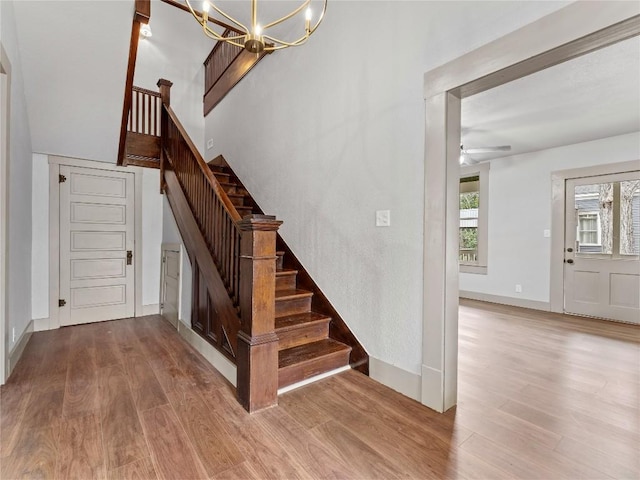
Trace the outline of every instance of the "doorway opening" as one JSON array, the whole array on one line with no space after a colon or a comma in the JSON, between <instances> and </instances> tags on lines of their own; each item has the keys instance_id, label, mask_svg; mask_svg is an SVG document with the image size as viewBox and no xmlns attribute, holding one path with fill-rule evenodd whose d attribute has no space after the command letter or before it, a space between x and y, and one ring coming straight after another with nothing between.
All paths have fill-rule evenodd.
<instances>
[{"instance_id":1,"label":"doorway opening","mask_svg":"<svg viewBox=\"0 0 640 480\"><path fill-rule=\"evenodd\" d=\"M459 280L458 276L460 214L459 207L459 168L461 125L461 99L465 98L627 39L640 34L640 10L637 5L616 4L616 8L604 8L598 3L577 2L425 74L426 124L425 177L425 224L424 249L424 306L422 385L422 403L438 411L445 411L456 404L457 393L458 311ZM545 30L545 37L542 43L538 33Z\"/></svg>"}]
</instances>

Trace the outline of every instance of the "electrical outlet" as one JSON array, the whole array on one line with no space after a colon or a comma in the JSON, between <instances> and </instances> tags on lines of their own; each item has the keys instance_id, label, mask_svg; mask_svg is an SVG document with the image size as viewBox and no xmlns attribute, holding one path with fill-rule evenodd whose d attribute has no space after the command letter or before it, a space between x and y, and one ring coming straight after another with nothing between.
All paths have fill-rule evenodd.
<instances>
[{"instance_id":1,"label":"electrical outlet","mask_svg":"<svg viewBox=\"0 0 640 480\"><path fill-rule=\"evenodd\" d=\"M522 286L520 284L516 284L515 287L515 292L518 293L522 293Z\"/></svg>"},{"instance_id":2,"label":"electrical outlet","mask_svg":"<svg viewBox=\"0 0 640 480\"><path fill-rule=\"evenodd\" d=\"M214 143L213 139L209 139L207 142L207 149L209 149L213 148Z\"/></svg>"},{"instance_id":3,"label":"electrical outlet","mask_svg":"<svg viewBox=\"0 0 640 480\"><path fill-rule=\"evenodd\" d=\"M390 226L390 210L379 210L381 211L376 211L376 226Z\"/></svg>"},{"instance_id":4,"label":"electrical outlet","mask_svg":"<svg viewBox=\"0 0 640 480\"><path fill-rule=\"evenodd\" d=\"M543 232L543 236L546 238L550 238L551 234L551 231L549 229L545 229Z\"/></svg>"}]
</instances>

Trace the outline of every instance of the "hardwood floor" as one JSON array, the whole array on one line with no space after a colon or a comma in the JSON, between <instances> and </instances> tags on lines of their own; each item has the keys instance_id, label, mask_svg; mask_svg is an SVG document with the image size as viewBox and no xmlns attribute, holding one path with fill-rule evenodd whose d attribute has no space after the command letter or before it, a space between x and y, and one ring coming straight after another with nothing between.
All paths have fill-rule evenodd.
<instances>
[{"instance_id":1,"label":"hardwood floor","mask_svg":"<svg viewBox=\"0 0 640 480\"><path fill-rule=\"evenodd\" d=\"M159 316L83 325L34 334L8 383L0 389L1 478L157 478L174 479L355 478L359 479L430 478L525 479L634 478L640 477L640 331L638 327L543 313L463 300L460 311L459 406L440 415L352 370L279 397L279 407L249 416L235 400L233 388Z\"/></svg>"}]
</instances>

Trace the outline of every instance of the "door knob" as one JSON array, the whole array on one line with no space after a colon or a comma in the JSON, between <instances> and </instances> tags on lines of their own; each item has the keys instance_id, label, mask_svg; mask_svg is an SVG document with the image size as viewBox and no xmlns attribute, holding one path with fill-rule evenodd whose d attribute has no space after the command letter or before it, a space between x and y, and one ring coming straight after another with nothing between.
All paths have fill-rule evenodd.
<instances>
[{"instance_id":1,"label":"door knob","mask_svg":"<svg viewBox=\"0 0 640 480\"><path fill-rule=\"evenodd\" d=\"M568 252L573 252L573 248L570 247L565 250Z\"/></svg>"},{"instance_id":2,"label":"door knob","mask_svg":"<svg viewBox=\"0 0 640 480\"><path fill-rule=\"evenodd\" d=\"M566 262L570 264L573 264L574 262L574 260L572 259L567 259Z\"/></svg>"}]
</instances>

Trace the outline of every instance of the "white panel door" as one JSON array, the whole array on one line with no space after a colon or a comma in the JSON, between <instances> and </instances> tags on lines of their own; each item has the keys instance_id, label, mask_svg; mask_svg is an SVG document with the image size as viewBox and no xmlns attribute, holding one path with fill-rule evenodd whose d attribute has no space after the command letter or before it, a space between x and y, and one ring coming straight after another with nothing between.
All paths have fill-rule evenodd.
<instances>
[{"instance_id":1,"label":"white panel door","mask_svg":"<svg viewBox=\"0 0 640 480\"><path fill-rule=\"evenodd\" d=\"M134 173L105 171L61 165L60 170L61 178L60 189L60 297L65 303L60 309L60 322L63 326L130 317L134 316L134 276L135 272L133 259L134 243Z\"/></svg>"},{"instance_id":2,"label":"white panel door","mask_svg":"<svg viewBox=\"0 0 640 480\"><path fill-rule=\"evenodd\" d=\"M566 219L564 276L565 312L640 324L640 172L636 172L566 180Z\"/></svg>"},{"instance_id":3,"label":"white panel door","mask_svg":"<svg viewBox=\"0 0 640 480\"><path fill-rule=\"evenodd\" d=\"M177 326L179 312L180 280L180 252L177 250L167 249L163 249L162 261L163 263L161 292L162 292L161 305L161 314L175 326Z\"/></svg>"}]
</instances>

